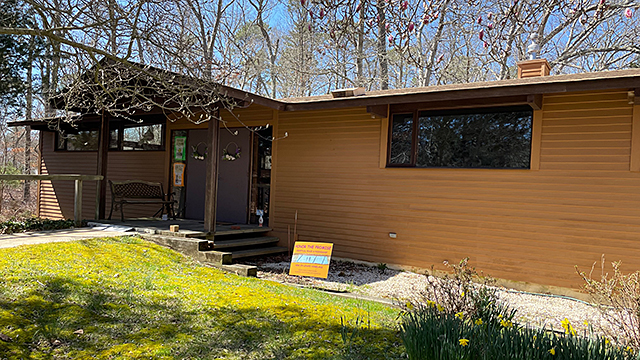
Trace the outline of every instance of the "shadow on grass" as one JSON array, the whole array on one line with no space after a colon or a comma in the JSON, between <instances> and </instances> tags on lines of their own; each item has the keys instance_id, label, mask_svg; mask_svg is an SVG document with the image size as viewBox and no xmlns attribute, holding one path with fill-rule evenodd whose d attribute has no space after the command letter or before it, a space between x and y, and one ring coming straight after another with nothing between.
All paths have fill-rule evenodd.
<instances>
[{"instance_id":1,"label":"shadow on grass","mask_svg":"<svg viewBox=\"0 0 640 360\"><path fill-rule=\"evenodd\" d=\"M331 359L351 358L374 359L400 358L400 340L395 331L390 329L374 329L348 318L342 327L339 320L331 321L313 316L312 309L295 304L281 304L274 306L233 307L229 306L209 308L199 307L183 300L180 295L149 297L122 286L97 285L90 287L73 279L61 277L40 277L36 284L29 284L30 290L26 295L14 295L0 292L0 331L12 338L11 342L0 342L0 358L117 358L167 358L190 359L227 358L258 359ZM138 286L145 287L144 280Z\"/></svg>"}]
</instances>

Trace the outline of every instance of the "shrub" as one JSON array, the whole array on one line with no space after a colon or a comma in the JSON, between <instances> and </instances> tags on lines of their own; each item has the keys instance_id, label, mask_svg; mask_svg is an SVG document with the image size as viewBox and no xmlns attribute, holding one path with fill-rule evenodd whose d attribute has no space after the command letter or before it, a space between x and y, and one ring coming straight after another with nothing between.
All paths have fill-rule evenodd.
<instances>
[{"instance_id":1,"label":"shrub","mask_svg":"<svg viewBox=\"0 0 640 360\"><path fill-rule=\"evenodd\" d=\"M435 308L445 315L469 317L475 321L479 319L483 322L498 325L505 322L511 323L517 312L499 299L496 288L492 286L495 282L490 276L480 276L476 270L468 264L469 258L464 258L457 264L452 265L445 261L445 265L451 270L451 274L447 274L442 277L433 276L433 271L428 276L429 285L418 297L405 304L406 309L417 308L420 312L426 308ZM474 279L480 281L474 284Z\"/></svg>"},{"instance_id":2,"label":"shrub","mask_svg":"<svg viewBox=\"0 0 640 360\"><path fill-rule=\"evenodd\" d=\"M76 223L72 220L57 220L45 219L34 217L21 220L13 219L0 223L0 234L9 234L21 232L32 231L52 230L73 228ZM83 226L86 224L83 221Z\"/></svg>"},{"instance_id":3,"label":"shrub","mask_svg":"<svg viewBox=\"0 0 640 360\"><path fill-rule=\"evenodd\" d=\"M498 324L476 321L472 319L445 313L436 307L421 307L403 313L400 326L401 334L409 359L416 360L496 360L507 359L511 360L562 359L621 360L634 358L633 350L624 349L611 345L606 339L593 336L577 336L571 331L561 334L538 329L519 327L509 322Z\"/></svg>"},{"instance_id":4,"label":"shrub","mask_svg":"<svg viewBox=\"0 0 640 360\"><path fill-rule=\"evenodd\" d=\"M611 263L613 271L611 275L605 272L605 258L603 254L601 261L601 275L599 281L591 278L596 264L595 262L589 274L576 270L585 282L583 288L594 300L599 305L602 315L610 327L599 329L610 337L617 343L623 346L630 346L636 349L640 349L640 271L625 275L620 270L621 261Z\"/></svg>"}]
</instances>

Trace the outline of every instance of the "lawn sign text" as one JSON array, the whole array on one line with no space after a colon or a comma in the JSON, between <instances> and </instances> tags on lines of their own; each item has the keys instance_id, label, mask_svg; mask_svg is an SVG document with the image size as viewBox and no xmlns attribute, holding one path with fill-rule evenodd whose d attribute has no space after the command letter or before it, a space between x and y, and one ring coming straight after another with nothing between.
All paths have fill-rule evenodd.
<instances>
[{"instance_id":1,"label":"lawn sign text","mask_svg":"<svg viewBox=\"0 0 640 360\"><path fill-rule=\"evenodd\" d=\"M327 278L329 269L329 265L333 247L333 243L307 242L295 242L289 275L308 276L322 278Z\"/></svg>"}]
</instances>

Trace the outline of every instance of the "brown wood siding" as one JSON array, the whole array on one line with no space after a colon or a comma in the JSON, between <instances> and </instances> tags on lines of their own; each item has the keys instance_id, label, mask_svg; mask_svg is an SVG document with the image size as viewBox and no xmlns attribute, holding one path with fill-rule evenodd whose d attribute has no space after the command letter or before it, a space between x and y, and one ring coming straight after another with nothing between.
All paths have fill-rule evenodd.
<instances>
[{"instance_id":1,"label":"brown wood siding","mask_svg":"<svg viewBox=\"0 0 640 360\"><path fill-rule=\"evenodd\" d=\"M139 180L163 182L166 190L166 180L164 176L164 151L109 151L107 179L116 180ZM97 166L97 152L76 152L54 151L54 132L41 132L42 139L41 174L95 174ZM39 192L40 196L39 204L40 208L40 216L53 219L68 218L73 218L74 181L41 181ZM95 212L95 201L96 181L86 181L83 185L83 219L93 219ZM156 206L141 205L135 206L125 206L125 217L145 217L152 216L158 210ZM107 199L106 216L110 211L111 194L110 189L107 189ZM115 212L115 218L119 217L119 213Z\"/></svg>"},{"instance_id":2,"label":"brown wood siding","mask_svg":"<svg viewBox=\"0 0 640 360\"><path fill-rule=\"evenodd\" d=\"M362 108L338 110L279 113L278 135L289 134L288 138L278 141L275 160L277 179L272 207L278 215L271 220L277 235L286 240L287 225L293 226L294 212L298 211L298 227L301 240L334 242L334 256L424 268L469 256L474 266L497 278L548 285L577 288L581 282L574 270L575 264L586 271L604 252L609 260L623 260L623 269L636 270L640 265L640 174L629 171L632 115L633 107L627 103L627 90L593 93L544 95L539 137L539 170L431 169L399 168L380 168L381 125L385 120L375 119ZM397 239L388 238L389 232L397 232Z\"/></svg>"}]
</instances>

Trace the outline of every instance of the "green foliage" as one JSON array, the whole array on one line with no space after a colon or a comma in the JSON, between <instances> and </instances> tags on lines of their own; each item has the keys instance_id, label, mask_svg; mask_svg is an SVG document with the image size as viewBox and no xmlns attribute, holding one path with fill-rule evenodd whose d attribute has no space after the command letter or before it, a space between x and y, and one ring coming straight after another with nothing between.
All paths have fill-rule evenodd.
<instances>
[{"instance_id":1,"label":"green foliage","mask_svg":"<svg viewBox=\"0 0 640 360\"><path fill-rule=\"evenodd\" d=\"M605 339L592 335L578 336L569 332L562 334L536 329L514 326L509 321L498 324L480 322L471 318L466 318L441 312L435 307L422 307L403 313L401 320L401 336L410 360L418 360L532 360L543 359L584 360L612 360L635 359L634 351L630 348L625 349L614 346Z\"/></svg>"},{"instance_id":2,"label":"green foliage","mask_svg":"<svg viewBox=\"0 0 640 360\"><path fill-rule=\"evenodd\" d=\"M28 40L24 37L8 35L0 35L0 104L17 105L17 100L22 93L25 85L22 78L22 74L28 65L27 56L29 47ZM16 0L3 0L0 4L0 27L24 27L29 22L23 4Z\"/></svg>"},{"instance_id":3,"label":"green foliage","mask_svg":"<svg viewBox=\"0 0 640 360\"><path fill-rule=\"evenodd\" d=\"M7 174L12 175L19 174L23 173L19 169L10 164L5 164L7 165L0 165L0 174ZM5 187L16 188L20 186L20 181L18 180L0 180L0 184Z\"/></svg>"},{"instance_id":4,"label":"green foliage","mask_svg":"<svg viewBox=\"0 0 640 360\"><path fill-rule=\"evenodd\" d=\"M57 220L45 219L34 217L21 220L13 219L0 223L0 234L9 234L30 231L52 230L73 228L76 223L72 220Z\"/></svg>"},{"instance_id":5,"label":"green foliage","mask_svg":"<svg viewBox=\"0 0 640 360\"><path fill-rule=\"evenodd\" d=\"M380 273L385 273L385 272L388 268L387 264L385 263L378 263L376 266Z\"/></svg>"},{"instance_id":6,"label":"green foliage","mask_svg":"<svg viewBox=\"0 0 640 360\"><path fill-rule=\"evenodd\" d=\"M476 319L480 319L485 323L497 325L505 321L511 322L516 315L516 311L500 300L496 288L492 286L495 282L491 277L482 276L468 263L469 259L465 258L457 264L444 263L452 272L441 277L428 276L429 287L415 300L406 304L406 308L430 308L436 306L442 313L450 315L462 315ZM474 279L480 280L478 284L474 283Z\"/></svg>"},{"instance_id":7,"label":"green foliage","mask_svg":"<svg viewBox=\"0 0 640 360\"><path fill-rule=\"evenodd\" d=\"M0 316L0 332L11 338L10 342L0 341L0 358L15 359L343 359L401 359L403 349L392 323L397 311L379 304L367 304L365 313L359 301L341 298L307 289L300 289L257 279L240 277L197 264L178 253L134 237L121 237L0 249ZM344 319L361 319L355 323Z\"/></svg>"}]
</instances>

